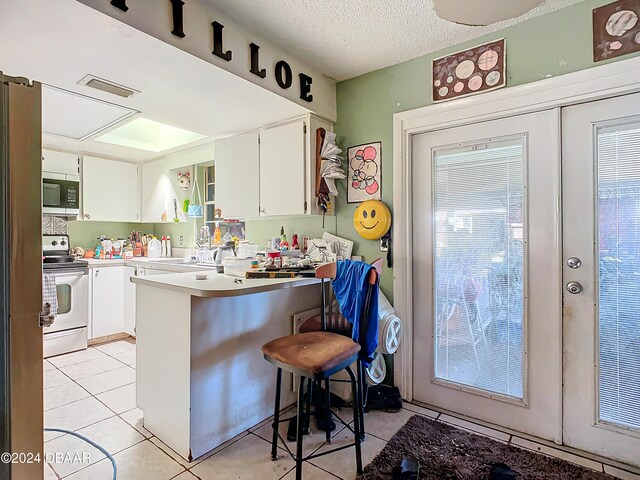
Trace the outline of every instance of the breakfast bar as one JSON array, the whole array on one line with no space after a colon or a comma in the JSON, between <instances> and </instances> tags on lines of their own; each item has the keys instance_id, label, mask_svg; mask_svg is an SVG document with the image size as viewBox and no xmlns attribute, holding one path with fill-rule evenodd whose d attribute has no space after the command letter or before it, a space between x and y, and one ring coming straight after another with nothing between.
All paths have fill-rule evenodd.
<instances>
[{"instance_id":1,"label":"breakfast bar","mask_svg":"<svg viewBox=\"0 0 640 480\"><path fill-rule=\"evenodd\" d=\"M194 273L180 273L131 278L136 285L137 343L137 405L144 413L144 427L190 462L272 415L275 369L262 358L261 346L274 338L292 333L294 314L317 308L320 303L320 289L316 278L272 279L240 279L207 271L207 280L197 280ZM282 406L294 402L290 378L283 378Z\"/></svg>"}]
</instances>

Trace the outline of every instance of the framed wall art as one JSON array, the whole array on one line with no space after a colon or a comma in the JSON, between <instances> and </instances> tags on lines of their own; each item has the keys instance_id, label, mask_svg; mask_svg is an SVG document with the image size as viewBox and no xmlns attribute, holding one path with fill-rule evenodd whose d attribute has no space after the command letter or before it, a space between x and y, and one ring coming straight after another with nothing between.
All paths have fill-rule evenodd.
<instances>
[{"instance_id":1,"label":"framed wall art","mask_svg":"<svg viewBox=\"0 0 640 480\"><path fill-rule=\"evenodd\" d=\"M634 52L640 51L640 0L620 0L613 3L593 9L593 48L594 62L600 61Z\"/></svg>"},{"instance_id":2,"label":"framed wall art","mask_svg":"<svg viewBox=\"0 0 640 480\"><path fill-rule=\"evenodd\" d=\"M382 153L381 142L373 142L348 148L349 172L347 190L347 203L359 203L368 200L381 200L381 169Z\"/></svg>"},{"instance_id":3,"label":"framed wall art","mask_svg":"<svg viewBox=\"0 0 640 480\"><path fill-rule=\"evenodd\" d=\"M439 58L432 61L432 100L437 102L479 93L503 87L506 85L506 57L505 40L501 39Z\"/></svg>"}]
</instances>

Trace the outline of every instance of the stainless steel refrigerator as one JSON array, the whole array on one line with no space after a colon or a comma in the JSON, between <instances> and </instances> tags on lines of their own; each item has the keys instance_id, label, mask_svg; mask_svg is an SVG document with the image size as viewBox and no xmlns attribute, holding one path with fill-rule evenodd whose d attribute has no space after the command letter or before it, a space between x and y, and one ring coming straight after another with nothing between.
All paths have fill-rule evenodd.
<instances>
[{"instance_id":1,"label":"stainless steel refrigerator","mask_svg":"<svg viewBox=\"0 0 640 480\"><path fill-rule=\"evenodd\" d=\"M15 480L39 480L43 478L43 346L40 312L42 308L41 213L41 84L24 78L7 76L0 71L0 312L1 316L0 335L0 373L3 381L0 391L0 453L8 452L40 455L42 462L22 463L0 463L0 478Z\"/></svg>"}]
</instances>

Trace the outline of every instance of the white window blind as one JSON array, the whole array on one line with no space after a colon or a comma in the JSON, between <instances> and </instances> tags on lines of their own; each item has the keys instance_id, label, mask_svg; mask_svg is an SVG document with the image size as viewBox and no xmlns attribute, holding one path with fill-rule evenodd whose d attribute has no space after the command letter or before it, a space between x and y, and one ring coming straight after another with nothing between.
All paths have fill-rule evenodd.
<instances>
[{"instance_id":1,"label":"white window blind","mask_svg":"<svg viewBox=\"0 0 640 480\"><path fill-rule=\"evenodd\" d=\"M598 268L599 398L599 417L601 421L617 424L629 428L640 429L640 123L636 123L597 129L598 196L597 205L598 227Z\"/></svg>"},{"instance_id":2,"label":"white window blind","mask_svg":"<svg viewBox=\"0 0 640 480\"><path fill-rule=\"evenodd\" d=\"M518 398L523 398L524 258L524 234L526 223L524 205L525 137L520 136L510 139L488 141L464 148L447 148L434 151L433 158L434 243L435 375L437 379Z\"/></svg>"}]
</instances>

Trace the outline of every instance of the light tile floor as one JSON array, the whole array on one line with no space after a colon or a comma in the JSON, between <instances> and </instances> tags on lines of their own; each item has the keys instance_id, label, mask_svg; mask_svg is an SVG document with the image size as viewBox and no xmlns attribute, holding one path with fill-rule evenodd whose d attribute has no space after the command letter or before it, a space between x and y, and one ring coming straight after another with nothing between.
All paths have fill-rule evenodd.
<instances>
[{"instance_id":1,"label":"light tile floor","mask_svg":"<svg viewBox=\"0 0 640 480\"><path fill-rule=\"evenodd\" d=\"M119 480L244 480L291 480L295 478L294 465L283 448L281 458L275 462L270 461L270 422L266 420L222 445L202 458L190 463L180 457L144 427L142 411L135 407L135 343L122 340L89 348L85 350L45 360L45 426L70 429L90 438L112 453L117 463ZM396 413L370 412L366 414L367 441L362 446L364 465L368 464L412 415L419 414L508 443L557 457L628 480L640 480L640 476L578 456L412 404L405 404L405 408ZM67 460L75 454L88 454L88 460L51 462L45 466L46 480L62 479L77 480L109 480L113 477L111 464L100 451L71 435L54 432L45 432L45 453L67 454ZM352 448L315 459L304 467L304 480L350 480L355 478L355 460ZM313 429L311 435L305 437L305 453L319 452L353 441L351 432L338 422L331 447L324 443L324 433ZM347 423L352 421L351 411L345 409L338 413ZM286 425L282 424L282 433L286 435Z\"/></svg>"}]
</instances>

